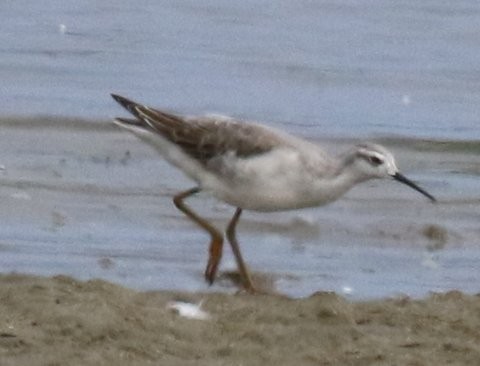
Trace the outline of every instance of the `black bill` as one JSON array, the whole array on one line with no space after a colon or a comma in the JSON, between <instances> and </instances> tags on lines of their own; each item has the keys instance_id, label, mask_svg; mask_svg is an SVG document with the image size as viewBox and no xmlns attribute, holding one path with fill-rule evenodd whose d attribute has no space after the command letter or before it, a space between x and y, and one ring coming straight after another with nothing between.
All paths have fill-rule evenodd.
<instances>
[{"instance_id":1,"label":"black bill","mask_svg":"<svg viewBox=\"0 0 480 366\"><path fill-rule=\"evenodd\" d=\"M394 179L409 186L414 189L421 193L427 197L433 202L436 202L436 199L430 194L421 188L413 182L400 173L397 172L396 174L392 176Z\"/></svg>"}]
</instances>

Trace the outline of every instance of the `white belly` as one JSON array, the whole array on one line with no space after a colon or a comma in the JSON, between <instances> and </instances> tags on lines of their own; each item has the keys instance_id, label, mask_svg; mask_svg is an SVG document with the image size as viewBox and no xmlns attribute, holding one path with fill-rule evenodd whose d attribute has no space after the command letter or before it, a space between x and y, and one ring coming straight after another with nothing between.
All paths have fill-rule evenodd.
<instances>
[{"instance_id":1,"label":"white belly","mask_svg":"<svg viewBox=\"0 0 480 366\"><path fill-rule=\"evenodd\" d=\"M231 161L225 161L226 165L230 167L230 173L227 168L222 180L208 180L203 181L205 188L209 189L217 198L234 206L257 211L271 211L288 210L322 205L334 200L342 193L335 188L334 182L327 178L320 180L317 174L305 164L300 154L291 150L277 150L254 158L240 159L232 157Z\"/></svg>"}]
</instances>

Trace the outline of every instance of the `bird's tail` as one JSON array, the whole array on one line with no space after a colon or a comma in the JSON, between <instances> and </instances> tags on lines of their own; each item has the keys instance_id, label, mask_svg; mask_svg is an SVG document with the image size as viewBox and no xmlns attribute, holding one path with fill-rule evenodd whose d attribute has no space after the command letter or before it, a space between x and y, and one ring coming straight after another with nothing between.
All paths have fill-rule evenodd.
<instances>
[{"instance_id":1,"label":"bird's tail","mask_svg":"<svg viewBox=\"0 0 480 366\"><path fill-rule=\"evenodd\" d=\"M137 109L139 105L138 103L116 94L111 94L112 98L131 113L136 116L138 114Z\"/></svg>"}]
</instances>

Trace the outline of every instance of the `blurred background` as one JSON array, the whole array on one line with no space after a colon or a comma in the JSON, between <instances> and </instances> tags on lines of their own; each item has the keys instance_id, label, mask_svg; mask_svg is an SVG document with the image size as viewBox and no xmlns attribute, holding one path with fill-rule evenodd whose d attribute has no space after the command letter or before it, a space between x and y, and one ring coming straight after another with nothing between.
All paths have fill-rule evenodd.
<instances>
[{"instance_id":1,"label":"blurred background","mask_svg":"<svg viewBox=\"0 0 480 366\"><path fill-rule=\"evenodd\" d=\"M41 2L5 0L0 5L0 18L2 22L0 70L0 111L5 115L35 115L40 114L105 118L119 111L107 95L112 91L159 106L188 113L221 112L245 118L265 120L314 135L334 134L346 135L391 134L443 138L479 138L478 115L480 80L480 5L475 1L337 1L249 1L238 2L215 0L199 1L92 1L46 0Z\"/></svg>"}]
</instances>

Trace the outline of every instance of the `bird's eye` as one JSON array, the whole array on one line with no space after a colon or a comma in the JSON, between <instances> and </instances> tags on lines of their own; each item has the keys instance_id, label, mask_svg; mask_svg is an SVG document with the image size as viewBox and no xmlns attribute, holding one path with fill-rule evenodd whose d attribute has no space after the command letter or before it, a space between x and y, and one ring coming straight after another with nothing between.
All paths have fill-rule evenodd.
<instances>
[{"instance_id":1,"label":"bird's eye","mask_svg":"<svg viewBox=\"0 0 480 366\"><path fill-rule=\"evenodd\" d=\"M369 159L369 161L372 165L377 166L381 165L383 162L383 160L376 156L370 156Z\"/></svg>"}]
</instances>

